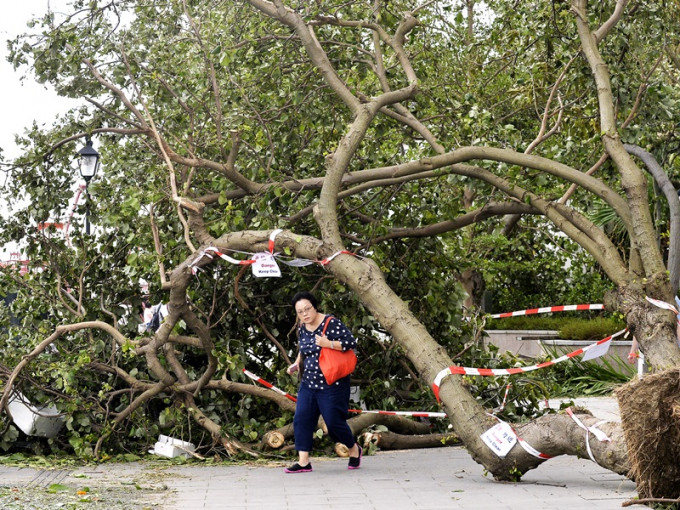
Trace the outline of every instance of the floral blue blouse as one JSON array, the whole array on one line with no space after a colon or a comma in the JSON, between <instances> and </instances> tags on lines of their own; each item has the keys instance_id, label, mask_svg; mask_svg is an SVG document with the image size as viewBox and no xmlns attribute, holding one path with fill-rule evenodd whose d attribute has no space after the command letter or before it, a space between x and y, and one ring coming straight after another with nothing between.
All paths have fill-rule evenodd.
<instances>
[{"instance_id":1,"label":"floral blue blouse","mask_svg":"<svg viewBox=\"0 0 680 510\"><path fill-rule=\"evenodd\" d=\"M308 388L322 390L330 387L326 382L319 365L319 356L321 351L321 347L316 345L316 335L321 335L327 318L326 316L319 326L312 332L308 331L304 325L299 328L299 348L304 359L303 364L303 376L302 381ZM341 344L343 352L355 348L357 344L356 340L348 328L338 319L333 317L330 321L326 330L326 335L328 339ZM340 381L337 381L333 384L338 385Z\"/></svg>"}]
</instances>

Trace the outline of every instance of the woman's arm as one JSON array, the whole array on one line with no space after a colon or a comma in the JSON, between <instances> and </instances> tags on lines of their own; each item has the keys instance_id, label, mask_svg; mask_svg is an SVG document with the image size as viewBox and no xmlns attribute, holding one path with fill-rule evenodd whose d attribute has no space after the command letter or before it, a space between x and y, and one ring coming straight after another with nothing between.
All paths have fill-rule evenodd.
<instances>
[{"instance_id":1,"label":"woman's arm","mask_svg":"<svg viewBox=\"0 0 680 510\"><path fill-rule=\"evenodd\" d=\"M637 352L638 348L638 343L637 338L633 337L631 348L629 353L627 357L628 363L633 364L635 363L638 357L639 357Z\"/></svg>"},{"instance_id":2,"label":"woman's arm","mask_svg":"<svg viewBox=\"0 0 680 510\"><path fill-rule=\"evenodd\" d=\"M287 372L289 375L294 373L298 371L301 361L301 354L299 351L298 354L294 363L290 365L287 369Z\"/></svg>"},{"instance_id":3,"label":"woman's arm","mask_svg":"<svg viewBox=\"0 0 680 510\"><path fill-rule=\"evenodd\" d=\"M350 331L339 319L333 318L329 323L326 333L324 336L316 335L316 345L343 351L356 348L357 342Z\"/></svg>"}]
</instances>

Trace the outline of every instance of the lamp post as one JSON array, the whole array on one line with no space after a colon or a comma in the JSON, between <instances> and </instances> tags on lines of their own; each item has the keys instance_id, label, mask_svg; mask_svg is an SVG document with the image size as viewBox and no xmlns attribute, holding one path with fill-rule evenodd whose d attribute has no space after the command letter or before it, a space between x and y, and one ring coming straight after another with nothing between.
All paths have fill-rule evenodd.
<instances>
[{"instance_id":1,"label":"lamp post","mask_svg":"<svg viewBox=\"0 0 680 510\"><path fill-rule=\"evenodd\" d=\"M87 235L90 235L89 210L89 206L90 198L88 189L90 180L95 176L100 164L100 155L93 147L93 143L89 136L86 140L86 146L82 148L78 151L79 155L79 168L81 176L85 180L86 200L85 229Z\"/></svg>"}]
</instances>

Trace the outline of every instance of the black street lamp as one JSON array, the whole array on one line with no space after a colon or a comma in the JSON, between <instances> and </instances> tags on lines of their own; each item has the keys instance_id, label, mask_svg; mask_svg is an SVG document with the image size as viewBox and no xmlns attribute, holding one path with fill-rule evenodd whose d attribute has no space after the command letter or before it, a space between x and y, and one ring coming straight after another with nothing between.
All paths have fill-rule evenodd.
<instances>
[{"instance_id":1,"label":"black street lamp","mask_svg":"<svg viewBox=\"0 0 680 510\"><path fill-rule=\"evenodd\" d=\"M90 197L88 189L90 180L95 176L100 164L100 155L93 147L93 142L88 136L86 142L86 146L82 148L78 151L79 155L79 167L80 173L86 183L85 187L86 193L86 205L85 226L86 234L90 235L89 210Z\"/></svg>"}]
</instances>

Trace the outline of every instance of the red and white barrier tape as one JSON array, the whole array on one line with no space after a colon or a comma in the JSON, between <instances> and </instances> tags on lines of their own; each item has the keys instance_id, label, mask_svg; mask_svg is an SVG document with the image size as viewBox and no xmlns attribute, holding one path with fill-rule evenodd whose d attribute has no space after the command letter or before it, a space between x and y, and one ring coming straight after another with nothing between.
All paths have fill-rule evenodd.
<instances>
[{"instance_id":1,"label":"red and white barrier tape","mask_svg":"<svg viewBox=\"0 0 680 510\"><path fill-rule=\"evenodd\" d=\"M249 371L244 368L243 373L250 378L268 388L284 396L293 402L297 402L297 399L293 396L284 391Z\"/></svg>"},{"instance_id":2,"label":"red and white barrier tape","mask_svg":"<svg viewBox=\"0 0 680 510\"><path fill-rule=\"evenodd\" d=\"M284 230L281 229L276 229L270 234L268 246L270 254L274 254L275 240L276 236Z\"/></svg>"},{"instance_id":3,"label":"red and white barrier tape","mask_svg":"<svg viewBox=\"0 0 680 510\"><path fill-rule=\"evenodd\" d=\"M582 423L580 419L574 414L572 408L568 408L566 411L569 416L576 422L579 427L596 436L597 439L602 442L609 442L611 441L607 434L600 430L596 428L597 425L589 427Z\"/></svg>"},{"instance_id":4,"label":"red and white barrier tape","mask_svg":"<svg viewBox=\"0 0 680 510\"><path fill-rule=\"evenodd\" d=\"M439 402L439 390L442 380L449 375L467 375L490 376L505 376L528 372L554 365L561 362L582 354L595 347L603 344L622 334L626 333L627 329L624 329L599 341L564 355L553 360L526 367L519 367L503 369L474 368L470 367L450 366L440 371L436 376L432 386L436 398Z\"/></svg>"},{"instance_id":5,"label":"red and white barrier tape","mask_svg":"<svg viewBox=\"0 0 680 510\"><path fill-rule=\"evenodd\" d=\"M534 448L517 434L515 430L516 437L520 445L525 451L531 455L540 459L545 459L545 460L553 458L553 457L547 454L540 452Z\"/></svg>"},{"instance_id":6,"label":"red and white barrier tape","mask_svg":"<svg viewBox=\"0 0 680 510\"><path fill-rule=\"evenodd\" d=\"M333 259L337 257L338 255L345 254L356 256L353 252L346 250L341 250L337 252L326 258L322 260L317 262L322 265L326 265L330 263Z\"/></svg>"},{"instance_id":7,"label":"red and white barrier tape","mask_svg":"<svg viewBox=\"0 0 680 510\"><path fill-rule=\"evenodd\" d=\"M661 300L659 300L652 298L646 296L645 299L650 303L660 308L669 310L675 313L676 315L680 313L673 305Z\"/></svg>"},{"instance_id":8,"label":"red and white barrier tape","mask_svg":"<svg viewBox=\"0 0 680 510\"><path fill-rule=\"evenodd\" d=\"M557 306L528 309L491 315L490 318L505 318L517 316L531 315L535 314L557 312L573 311L604 310L604 304L578 304L576 305L561 305Z\"/></svg>"},{"instance_id":9,"label":"red and white barrier tape","mask_svg":"<svg viewBox=\"0 0 680 510\"><path fill-rule=\"evenodd\" d=\"M680 313L673 305L663 301L647 297L644 298L650 303L660 308L672 311L676 316L676 320L680 325L680 318L677 317Z\"/></svg>"},{"instance_id":10,"label":"red and white barrier tape","mask_svg":"<svg viewBox=\"0 0 680 510\"><path fill-rule=\"evenodd\" d=\"M501 404L500 407L494 410L494 413L503 411L506 405L507 401L508 394L511 386L511 382L506 385L504 396Z\"/></svg>"},{"instance_id":11,"label":"red and white barrier tape","mask_svg":"<svg viewBox=\"0 0 680 510\"><path fill-rule=\"evenodd\" d=\"M249 259L241 260L235 259L223 253L216 247L210 246L200 252L188 266L195 275L198 271L197 263L205 257L213 258L212 253L232 264L239 265L250 265L256 262L254 259ZM341 250L322 260L295 259L288 261L280 259L279 260L285 264L294 267L303 267L310 264L317 263L324 266L328 264L338 256L342 254L346 254L359 257L349 250ZM270 235L268 243L268 249L270 254L277 258L279 254L274 252L276 236L284 230L276 229ZM244 252L250 255L255 255L254 253Z\"/></svg>"},{"instance_id":12,"label":"red and white barrier tape","mask_svg":"<svg viewBox=\"0 0 680 510\"><path fill-rule=\"evenodd\" d=\"M594 463L599 464L595 459L590 446L589 437L591 433L596 436L596 438L602 442L610 442L611 440L604 432L597 428L600 425L607 423L607 420L598 421L595 425L588 427L574 414L571 408L567 408L566 412L576 423L578 426L586 431L586 446L587 452L590 458Z\"/></svg>"},{"instance_id":13,"label":"red and white barrier tape","mask_svg":"<svg viewBox=\"0 0 680 510\"><path fill-rule=\"evenodd\" d=\"M446 418L448 415L442 412L421 412L399 411L370 410L354 409L349 409L349 413L362 414L375 414L392 415L417 417L438 418ZM297 402L296 398L246 369L243 369L243 373L253 380L274 391L284 396L293 402Z\"/></svg>"},{"instance_id":14,"label":"red and white barrier tape","mask_svg":"<svg viewBox=\"0 0 680 510\"><path fill-rule=\"evenodd\" d=\"M189 266L193 274L196 274L198 267L195 265L204 257L213 258L212 253L232 264L239 265L250 265L256 262L251 259L241 260L235 259L221 252L215 247L207 247L199 253L199 255L191 262Z\"/></svg>"},{"instance_id":15,"label":"red and white barrier tape","mask_svg":"<svg viewBox=\"0 0 680 510\"><path fill-rule=\"evenodd\" d=\"M404 411L396 411L374 410L348 409L350 413L361 414L379 414L386 415L409 416L414 417L437 418L447 418L448 416L445 412L424 412L420 411L416 412Z\"/></svg>"},{"instance_id":16,"label":"red and white barrier tape","mask_svg":"<svg viewBox=\"0 0 680 510\"><path fill-rule=\"evenodd\" d=\"M64 228L64 234L68 246L71 246L71 240L70 242L69 232L71 221L78 203L83 191L84 191L86 186L82 183L79 187L74 199L74 201L69 214L66 224Z\"/></svg>"}]
</instances>

